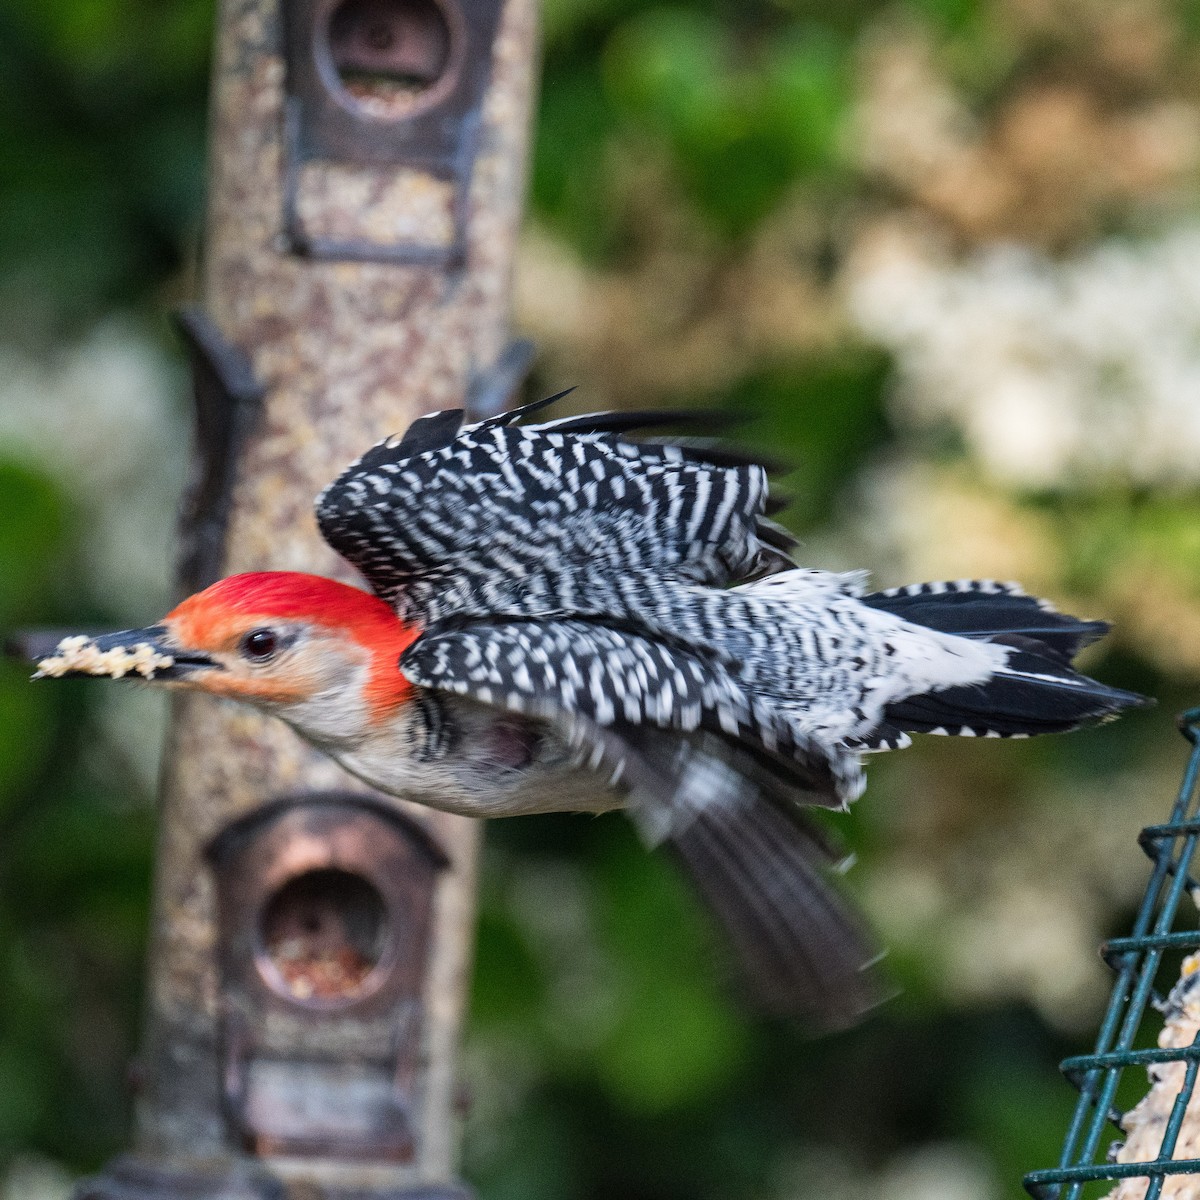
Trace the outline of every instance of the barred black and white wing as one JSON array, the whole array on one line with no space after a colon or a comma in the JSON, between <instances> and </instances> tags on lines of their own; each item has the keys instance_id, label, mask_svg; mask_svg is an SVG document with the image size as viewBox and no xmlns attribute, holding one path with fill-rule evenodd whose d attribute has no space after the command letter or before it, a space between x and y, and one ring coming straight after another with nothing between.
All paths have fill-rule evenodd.
<instances>
[{"instance_id":1,"label":"barred black and white wing","mask_svg":"<svg viewBox=\"0 0 1200 1200\"><path fill-rule=\"evenodd\" d=\"M402 439L389 439L367 452L317 498L317 517L323 535L404 618L426 624L451 614L532 616L622 609L613 582L643 576L717 587L790 565L782 552L789 542L764 516L769 492L766 469L736 454L695 443L633 443L622 437L632 425L663 423L665 414L597 414L538 425L514 424L523 411L463 427L460 412L444 412L416 421Z\"/></svg>"},{"instance_id":2,"label":"barred black and white wing","mask_svg":"<svg viewBox=\"0 0 1200 1200\"><path fill-rule=\"evenodd\" d=\"M781 727L767 738L751 697L719 665L683 648L664 645L629 632L579 621L506 622L434 626L402 655L401 670L414 683L549 722L577 753L578 765L595 770L611 787L626 790L630 815L649 842L671 847L728 933L760 1000L773 1010L804 1013L825 1027L850 1023L879 998L878 985L868 968L877 955L829 876L833 864L822 839L801 812L808 804L841 805L860 788L856 757Z\"/></svg>"},{"instance_id":3,"label":"barred black and white wing","mask_svg":"<svg viewBox=\"0 0 1200 1200\"><path fill-rule=\"evenodd\" d=\"M701 731L729 740L762 772L775 776L797 803L841 808L859 795L863 784L858 757L829 740L804 732L780 706L747 690L719 658L687 645L674 645L628 630L580 620L514 621L502 619L465 623L456 618L432 627L401 656L400 670L414 684L466 696L507 711L551 721L577 743L573 721L582 729L651 728L683 734Z\"/></svg>"}]
</instances>

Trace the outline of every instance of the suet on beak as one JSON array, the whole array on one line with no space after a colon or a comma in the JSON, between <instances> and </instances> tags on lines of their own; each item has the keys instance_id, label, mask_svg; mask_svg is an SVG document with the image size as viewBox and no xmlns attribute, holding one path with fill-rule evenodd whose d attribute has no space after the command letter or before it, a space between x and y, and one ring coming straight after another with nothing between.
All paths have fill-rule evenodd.
<instances>
[{"instance_id":1,"label":"suet on beak","mask_svg":"<svg viewBox=\"0 0 1200 1200\"><path fill-rule=\"evenodd\" d=\"M216 669L219 664L206 654L172 647L167 640L168 631L165 625L159 625L92 636L78 635L63 637L52 652L38 656L35 678L78 676L105 676L115 678L137 676L149 681L168 682L179 680L199 670Z\"/></svg>"}]
</instances>

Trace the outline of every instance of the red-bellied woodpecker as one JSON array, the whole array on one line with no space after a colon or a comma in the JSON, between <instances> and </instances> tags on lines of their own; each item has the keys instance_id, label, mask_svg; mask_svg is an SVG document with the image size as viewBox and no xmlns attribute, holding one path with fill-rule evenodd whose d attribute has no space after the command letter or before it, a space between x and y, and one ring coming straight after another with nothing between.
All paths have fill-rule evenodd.
<instances>
[{"instance_id":1,"label":"red-bellied woodpecker","mask_svg":"<svg viewBox=\"0 0 1200 1200\"><path fill-rule=\"evenodd\" d=\"M763 466L708 442L628 441L630 431L667 422L664 414L603 414L521 425L533 407L467 426L460 411L437 413L369 451L317 498L317 517L327 541L365 576L375 594L312 575L276 571L230 577L187 599L155 627L67 641L40 665L42 674L127 674L246 702L279 717L357 776L386 792L473 817L626 807L649 841L669 843L730 933L764 1002L833 1025L856 1018L877 996L869 938L827 877L832 860L827 839L804 812L809 806L843 807L862 792L861 753L906 745L911 731L1005 738L1072 729L1143 701L1073 671L1071 658L1108 627L1061 614L1013 585L982 581L925 584L867 594L863 577L797 568L787 556L791 540L766 518L769 482Z\"/></svg>"}]
</instances>

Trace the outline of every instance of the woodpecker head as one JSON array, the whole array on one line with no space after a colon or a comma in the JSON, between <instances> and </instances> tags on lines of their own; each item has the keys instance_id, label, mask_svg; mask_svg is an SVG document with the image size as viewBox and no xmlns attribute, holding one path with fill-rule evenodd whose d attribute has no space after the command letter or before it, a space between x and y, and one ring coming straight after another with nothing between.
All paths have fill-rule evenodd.
<instances>
[{"instance_id":1,"label":"woodpecker head","mask_svg":"<svg viewBox=\"0 0 1200 1200\"><path fill-rule=\"evenodd\" d=\"M398 670L398 657L420 632L402 623L383 601L359 589L321 577L293 572L266 572L231 576L184 600L157 625L110 634L62 639L55 653L38 662L38 676L87 675L140 678L157 685L194 690L248 702L288 721L316 741L337 740L387 717L411 696L412 687Z\"/></svg>"}]
</instances>

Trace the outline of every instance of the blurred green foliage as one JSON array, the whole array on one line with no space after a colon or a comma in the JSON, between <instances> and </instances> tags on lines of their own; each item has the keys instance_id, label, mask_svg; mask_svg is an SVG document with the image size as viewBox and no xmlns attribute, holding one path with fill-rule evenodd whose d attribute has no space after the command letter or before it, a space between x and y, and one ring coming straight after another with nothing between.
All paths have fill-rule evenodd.
<instances>
[{"instance_id":1,"label":"blurred green foliage","mask_svg":"<svg viewBox=\"0 0 1200 1200\"><path fill-rule=\"evenodd\" d=\"M121 1082L128 1059L148 916L148 869L152 835L151 815L142 795L123 795L121 773L93 759L98 733L91 720L92 698L75 686L53 689L30 686L27 669L11 661L0 664L0 1158L34 1146L66 1164L90 1164L109 1154L124 1134L126 1103ZM51 482L22 464L0 462L0 626L9 630L68 616L89 615L85 589L70 548L83 534L83 524Z\"/></svg>"},{"instance_id":2,"label":"blurred green foliage","mask_svg":"<svg viewBox=\"0 0 1200 1200\"><path fill-rule=\"evenodd\" d=\"M748 234L798 180L817 181L838 171L838 141L846 108L853 26L846 13L793 13L773 4L694 3L687 5L564 3L547 7L548 44L538 145L533 178L533 202L549 221L585 253L601 260L638 241L638 230L623 223L604 178L614 143L630 138L666 149L689 198L719 235L734 239Z\"/></svg>"},{"instance_id":3,"label":"blurred green foliage","mask_svg":"<svg viewBox=\"0 0 1200 1200\"><path fill-rule=\"evenodd\" d=\"M1051 1064L1088 1040L1052 1027L1024 993L952 994L937 978L940 930L898 948L892 970L904 994L860 1029L815 1042L789 1023L762 1021L740 1002L700 914L667 863L646 855L623 821L561 816L500 823L489 829L469 1063L478 1100L467 1138L467 1172L483 1200L766 1200L815 1194L840 1172L866 1178L912 1148L945 1142L977 1147L998 1196L1018 1197L1021 1171L1052 1162L1074 1100ZM809 0L545 0L545 63L531 185L532 219L590 271L629 269L655 248L647 203L687 228L716 275L794 204L817 217L804 245L765 252L805 259L821 306L830 306L844 248L838 224L895 202L895 186L868 179L848 149L866 44L919 23L980 120L1024 79L1096 71L1055 27L1020 42L1000 5L977 0L853 1L833 6ZM160 325L169 299L184 292L202 221L205 106L213 15L211 0L0 0L0 307L6 344L42 351L66 343L111 311L140 310ZM0 1163L33 1152L85 1172L119 1149L125 1136L125 1065L134 1047L154 826L149 796L98 719L108 694L104 686L31 687L11 664L0 669ZM1036 746L932 747L872 770L872 795L837 827L860 852L863 878L897 854L951 872L963 898L981 889L995 849L984 839L991 821L1004 841L1038 840L1040 823L1073 787L1096 795L1095 822L1110 820L1121 798L1105 794L1111 774L1157 761L1168 784L1176 762L1164 715L1139 715L1113 729ZM808 539L828 539L867 474L903 443L887 406L890 360L846 335L792 350L739 348L739 363L691 395L753 418L744 435L798 466L786 519ZM91 519L31 457L0 445L0 627L120 621L90 580L85 551ZM1151 496L1116 487L1081 496L1025 495L1017 506L1053 526L1060 585L1084 596L1102 596L1115 563L1168 562L1187 587L1200 567L1200 512L1190 491ZM1164 677L1142 646L1126 644L1102 664L1109 680L1159 691L1166 711L1187 702L1193 679ZM1078 899L1120 929L1124 899L1096 891ZM1195 34L1195 5L1168 7L1183 45ZM963 446L952 439L922 448L926 461L961 461ZM861 1195L888 1195L884 1184L865 1183Z\"/></svg>"},{"instance_id":4,"label":"blurred green foliage","mask_svg":"<svg viewBox=\"0 0 1200 1200\"><path fill-rule=\"evenodd\" d=\"M796 464L796 473L781 480L780 493L792 499L784 519L799 535L827 523L857 474L887 440L890 432L879 401L889 365L883 355L859 350L775 365L741 378L721 399L747 422L746 437L768 447L782 464ZM805 414L802 421L794 419L797 412Z\"/></svg>"}]
</instances>

